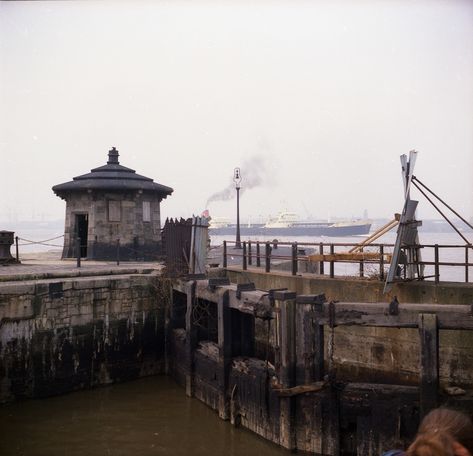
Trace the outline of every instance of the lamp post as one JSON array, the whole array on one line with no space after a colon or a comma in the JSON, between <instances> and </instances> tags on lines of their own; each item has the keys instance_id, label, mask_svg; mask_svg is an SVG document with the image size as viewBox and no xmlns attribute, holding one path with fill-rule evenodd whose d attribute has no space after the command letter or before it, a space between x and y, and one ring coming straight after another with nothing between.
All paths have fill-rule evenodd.
<instances>
[{"instance_id":1,"label":"lamp post","mask_svg":"<svg viewBox=\"0 0 473 456\"><path fill-rule=\"evenodd\" d=\"M241 176L240 167L239 169L238 167L234 169L234 175L233 179L235 183L235 186L237 194L237 213L236 236L236 240L235 247L236 249L240 249L242 248L241 244L240 233L240 223L239 204L239 200L240 184L242 179Z\"/></svg>"}]
</instances>

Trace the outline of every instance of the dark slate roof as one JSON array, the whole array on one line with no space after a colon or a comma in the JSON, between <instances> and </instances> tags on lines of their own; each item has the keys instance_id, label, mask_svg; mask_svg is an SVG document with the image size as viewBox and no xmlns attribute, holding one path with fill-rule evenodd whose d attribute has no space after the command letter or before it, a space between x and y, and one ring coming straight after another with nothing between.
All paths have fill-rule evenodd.
<instances>
[{"instance_id":1,"label":"dark slate roof","mask_svg":"<svg viewBox=\"0 0 473 456\"><path fill-rule=\"evenodd\" d=\"M62 198L73 192L81 192L91 190L116 191L136 191L151 192L157 194L162 198L165 198L173 192L172 188L154 182L153 179L137 174L135 170L126 167L119 164L118 157L118 151L113 147L109 152L109 158L106 165L92 169L90 173L74 177L72 181L56 185L52 189L56 195Z\"/></svg>"}]
</instances>

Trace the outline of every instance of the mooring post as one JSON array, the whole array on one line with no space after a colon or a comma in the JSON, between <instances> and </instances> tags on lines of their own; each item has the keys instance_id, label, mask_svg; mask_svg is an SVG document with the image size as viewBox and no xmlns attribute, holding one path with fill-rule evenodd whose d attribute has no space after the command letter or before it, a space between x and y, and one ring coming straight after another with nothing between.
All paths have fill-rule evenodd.
<instances>
[{"instance_id":1,"label":"mooring post","mask_svg":"<svg viewBox=\"0 0 473 456\"><path fill-rule=\"evenodd\" d=\"M196 299L196 281L191 281L186 284L187 304L185 322L186 320L186 336L185 349L186 353L184 363L185 367L186 387L186 395L190 397L194 396L194 352L197 345L197 331L194 325L193 318L193 309Z\"/></svg>"},{"instance_id":2,"label":"mooring post","mask_svg":"<svg viewBox=\"0 0 473 456\"><path fill-rule=\"evenodd\" d=\"M282 388L290 388L295 386L296 368L296 328L295 324L296 296L296 292L284 291L275 291L274 298L280 311L280 322L279 326L280 338L280 357L281 363L279 371L277 374ZM295 426L295 410L294 397L280 397L280 445L292 451L296 449Z\"/></svg>"},{"instance_id":3,"label":"mooring post","mask_svg":"<svg viewBox=\"0 0 473 456\"><path fill-rule=\"evenodd\" d=\"M420 408L421 418L425 416L430 410L437 407L438 401L439 373L439 343L437 314L419 314L418 320L420 340L420 398Z\"/></svg>"},{"instance_id":4,"label":"mooring post","mask_svg":"<svg viewBox=\"0 0 473 456\"><path fill-rule=\"evenodd\" d=\"M229 305L229 291L220 289L219 294L217 308L218 306L218 342L219 358L218 373L219 399L218 410L220 418L227 420L230 418L230 401L229 378L232 360L232 356L231 311Z\"/></svg>"},{"instance_id":5,"label":"mooring post","mask_svg":"<svg viewBox=\"0 0 473 456\"><path fill-rule=\"evenodd\" d=\"M252 245L251 241L248 241L248 265L252 266Z\"/></svg>"},{"instance_id":6,"label":"mooring post","mask_svg":"<svg viewBox=\"0 0 473 456\"><path fill-rule=\"evenodd\" d=\"M261 266L260 249L260 245L259 241L257 241L256 246L256 266L259 267Z\"/></svg>"},{"instance_id":7,"label":"mooring post","mask_svg":"<svg viewBox=\"0 0 473 456\"><path fill-rule=\"evenodd\" d=\"M81 262L80 241L80 237L78 237L77 236L75 245L76 253L76 264L77 268L80 268L81 266Z\"/></svg>"},{"instance_id":8,"label":"mooring post","mask_svg":"<svg viewBox=\"0 0 473 456\"><path fill-rule=\"evenodd\" d=\"M226 268L227 266L227 241L224 240L223 243L223 267Z\"/></svg>"}]
</instances>

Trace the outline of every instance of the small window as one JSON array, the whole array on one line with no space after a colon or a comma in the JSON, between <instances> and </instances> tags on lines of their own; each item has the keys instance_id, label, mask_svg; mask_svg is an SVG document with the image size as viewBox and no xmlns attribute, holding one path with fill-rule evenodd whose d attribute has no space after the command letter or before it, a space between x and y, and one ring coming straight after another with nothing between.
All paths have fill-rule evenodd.
<instances>
[{"instance_id":1,"label":"small window","mask_svg":"<svg viewBox=\"0 0 473 456\"><path fill-rule=\"evenodd\" d=\"M143 222L151 222L151 213L150 202L148 201L143 201Z\"/></svg>"},{"instance_id":2,"label":"small window","mask_svg":"<svg viewBox=\"0 0 473 456\"><path fill-rule=\"evenodd\" d=\"M121 220L121 201L109 200L108 205L108 218L110 222L120 222Z\"/></svg>"}]
</instances>

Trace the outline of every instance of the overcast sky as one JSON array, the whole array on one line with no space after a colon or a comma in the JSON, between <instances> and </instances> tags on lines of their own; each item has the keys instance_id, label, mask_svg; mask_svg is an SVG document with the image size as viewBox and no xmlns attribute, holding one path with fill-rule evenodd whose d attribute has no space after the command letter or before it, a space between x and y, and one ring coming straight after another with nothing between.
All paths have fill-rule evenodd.
<instances>
[{"instance_id":1,"label":"overcast sky","mask_svg":"<svg viewBox=\"0 0 473 456\"><path fill-rule=\"evenodd\" d=\"M175 189L174 194L162 203L162 216L189 216L205 209L209 198L229 185L236 165L242 167L242 220L292 209L304 217L361 216L366 208L370 217L388 217L402 209L402 189L399 156L414 148L419 151L415 175L468 217L473 217L473 1L325 1L181 1L174 1L124 2L0 2L0 219L64 218L65 203L54 195L50 187L106 163L108 150L116 145L122 164ZM212 201L207 204L213 216L234 216L235 201ZM427 202L420 201L420 217L435 217Z\"/></svg>"}]
</instances>

